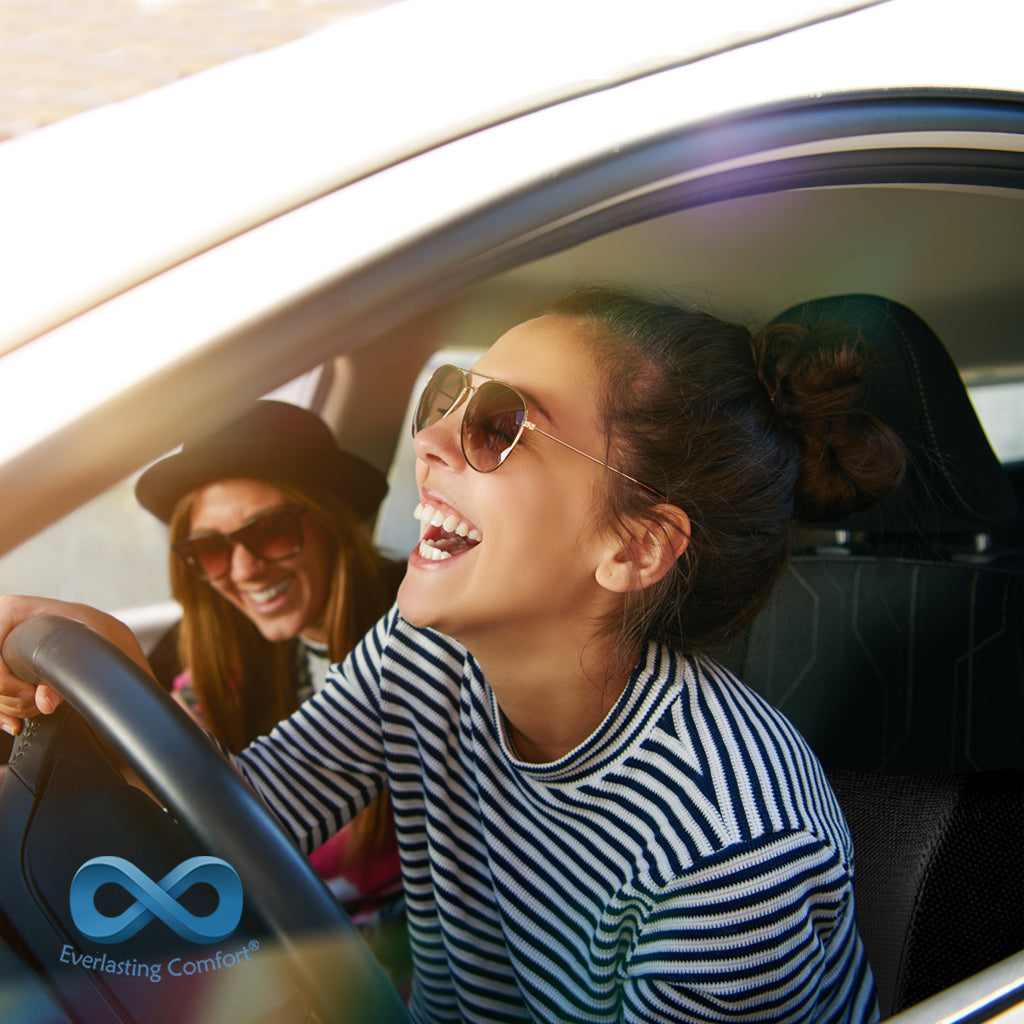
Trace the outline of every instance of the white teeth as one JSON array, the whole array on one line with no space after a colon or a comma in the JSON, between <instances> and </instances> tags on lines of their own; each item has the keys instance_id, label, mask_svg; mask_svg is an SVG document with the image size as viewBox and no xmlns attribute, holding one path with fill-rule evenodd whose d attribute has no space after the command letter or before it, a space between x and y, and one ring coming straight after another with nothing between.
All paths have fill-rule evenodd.
<instances>
[{"instance_id":1,"label":"white teeth","mask_svg":"<svg viewBox=\"0 0 1024 1024\"><path fill-rule=\"evenodd\" d=\"M413 514L414 518L423 524L434 527L438 527L448 533L453 533L461 537L476 541L482 540L482 533L477 529L472 527L466 522L453 513L445 514L429 505L422 503L418 503Z\"/></svg>"},{"instance_id":2,"label":"white teeth","mask_svg":"<svg viewBox=\"0 0 1024 1024\"><path fill-rule=\"evenodd\" d=\"M422 540L419 545L419 554L425 559L437 561L448 559L452 557L451 553L435 547Z\"/></svg>"},{"instance_id":3,"label":"white teeth","mask_svg":"<svg viewBox=\"0 0 1024 1024\"><path fill-rule=\"evenodd\" d=\"M258 591L254 591L249 594L249 598L256 603L265 603L280 595L292 584L288 578L278 583Z\"/></svg>"}]
</instances>

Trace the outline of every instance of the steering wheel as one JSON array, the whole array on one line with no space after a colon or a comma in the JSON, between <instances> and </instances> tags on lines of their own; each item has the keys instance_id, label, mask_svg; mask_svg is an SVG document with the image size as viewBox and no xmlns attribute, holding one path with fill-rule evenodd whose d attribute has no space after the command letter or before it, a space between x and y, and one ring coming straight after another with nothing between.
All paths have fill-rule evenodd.
<instances>
[{"instance_id":1,"label":"steering wheel","mask_svg":"<svg viewBox=\"0 0 1024 1024\"><path fill-rule=\"evenodd\" d=\"M183 709L125 654L87 626L62 616L39 615L17 626L7 637L0 652L6 665L25 682L51 684L141 779L199 847L225 860L235 869L246 897L289 957L298 984L308 1004L322 1024L354 1024L358 1022L406 1022L409 1018L394 986L334 896L232 767ZM323 936L339 939L324 943ZM321 941L308 941L314 933Z\"/></svg>"}]
</instances>

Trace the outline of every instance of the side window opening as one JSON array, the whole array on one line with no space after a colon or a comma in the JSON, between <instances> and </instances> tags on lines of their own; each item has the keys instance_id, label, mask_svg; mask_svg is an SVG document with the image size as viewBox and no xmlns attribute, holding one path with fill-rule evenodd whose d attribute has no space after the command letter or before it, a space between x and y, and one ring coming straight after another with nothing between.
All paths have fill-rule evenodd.
<instances>
[{"instance_id":1,"label":"side window opening","mask_svg":"<svg viewBox=\"0 0 1024 1024\"><path fill-rule=\"evenodd\" d=\"M94 605L123 619L134 629L145 647L178 618L177 605L171 600L167 563L167 527L139 507L133 490L140 471L129 476L0 558L0 593L38 594ZM313 408L329 382L331 368L319 367L266 396Z\"/></svg>"},{"instance_id":2,"label":"side window opening","mask_svg":"<svg viewBox=\"0 0 1024 1024\"><path fill-rule=\"evenodd\" d=\"M1003 464L1024 460L1024 380L980 380L974 383L968 381L969 393L977 414L984 427L992 447Z\"/></svg>"}]
</instances>

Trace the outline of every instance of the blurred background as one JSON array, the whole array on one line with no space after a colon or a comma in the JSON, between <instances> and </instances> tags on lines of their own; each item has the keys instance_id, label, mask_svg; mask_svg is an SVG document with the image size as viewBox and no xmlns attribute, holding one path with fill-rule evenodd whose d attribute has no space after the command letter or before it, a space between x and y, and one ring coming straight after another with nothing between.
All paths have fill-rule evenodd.
<instances>
[{"instance_id":1,"label":"blurred background","mask_svg":"<svg viewBox=\"0 0 1024 1024\"><path fill-rule=\"evenodd\" d=\"M347 18L387 4L390 0L115 0L0 0L0 141L91 108L121 100L229 60L276 46Z\"/></svg>"}]
</instances>

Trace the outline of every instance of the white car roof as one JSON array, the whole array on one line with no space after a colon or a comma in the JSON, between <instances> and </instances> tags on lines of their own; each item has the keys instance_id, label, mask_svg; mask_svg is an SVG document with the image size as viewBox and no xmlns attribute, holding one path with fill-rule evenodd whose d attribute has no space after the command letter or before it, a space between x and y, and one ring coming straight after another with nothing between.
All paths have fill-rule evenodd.
<instances>
[{"instance_id":1,"label":"white car roof","mask_svg":"<svg viewBox=\"0 0 1024 1024\"><path fill-rule=\"evenodd\" d=\"M0 262L7 287L0 315L0 352L152 275L276 215L426 149L543 106L876 2L872 0L726 0L713 4L667 0L518 0L510 4L487 0L406 0L262 53L223 64L118 104L102 107L11 140L0 149L0 201L4 204Z\"/></svg>"}]
</instances>

